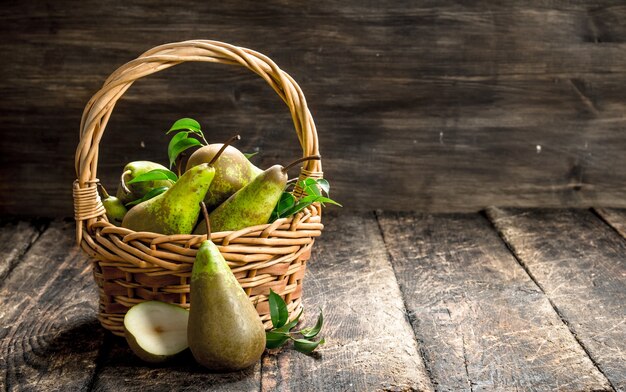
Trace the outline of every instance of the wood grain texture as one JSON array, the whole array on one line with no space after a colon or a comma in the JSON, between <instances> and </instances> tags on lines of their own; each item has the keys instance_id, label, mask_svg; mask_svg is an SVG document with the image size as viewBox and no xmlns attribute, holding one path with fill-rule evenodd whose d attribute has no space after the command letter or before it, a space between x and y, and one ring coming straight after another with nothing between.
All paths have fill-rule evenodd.
<instances>
[{"instance_id":1,"label":"wood grain texture","mask_svg":"<svg viewBox=\"0 0 626 392\"><path fill-rule=\"evenodd\" d=\"M5 221L0 223L0 286L12 269L15 267L22 257L38 238L47 225L45 222L27 221L17 221Z\"/></svg>"},{"instance_id":2,"label":"wood grain texture","mask_svg":"<svg viewBox=\"0 0 626 392\"><path fill-rule=\"evenodd\" d=\"M617 231L622 237L626 238L626 210L621 209L601 208L594 208L595 212L600 215L603 220Z\"/></svg>"},{"instance_id":3,"label":"wood grain texture","mask_svg":"<svg viewBox=\"0 0 626 392\"><path fill-rule=\"evenodd\" d=\"M216 39L252 48L270 56L300 83L317 123L326 176L332 182L335 198L351 209L448 211L477 210L489 205L526 206L625 206L626 178L625 90L626 32L618 22L626 17L626 8L620 1L604 0L588 4L546 0L461 3L457 1L397 1L393 3L317 1L304 4L273 0L261 2L187 2L184 7L161 0L128 3L118 0L73 2L63 0L52 2L5 2L0 12L0 48L12 58L0 64L0 126L4 131L0 151L0 214L64 216L72 215L73 158L82 108L104 79L119 66L157 44L194 38ZM215 65L185 64L136 83L118 103L101 144L99 176L110 189L126 161L141 159L165 161L167 140L162 133L178 118L189 115L201 121L211 140L223 140L238 130L245 139L238 145L242 151L261 151L254 161L261 167L287 162L300 154L288 111L263 80L242 71Z\"/></svg>"},{"instance_id":4,"label":"wood grain texture","mask_svg":"<svg viewBox=\"0 0 626 392\"><path fill-rule=\"evenodd\" d=\"M90 385L96 365L96 359L101 348L104 331L96 320L97 296L90 265L78 248L74 246L74 223L54 221L29 250L5 281L0 290L0 391L55 390L86 390Z\"/></svg>"},{"instance_id":5,"label":"wood grain texture","mask_svg":"<svg viewBox=\"0 0 626 392\"><path fill-rule=\"evenodd\" d=\"M626 241L591 212L587 210L560 211L556 210L522 210L493 208L488 211L488 215L525 268L550 299L553 305L602 372L607 376L615 390L626 391L626 301Z\"/></svg>"},{"instance_id":6,"label":"wood grain texture","mask_svg":"<svg viewBox=\"0 0 626 392\"><path fill-rule=\"evenodd\" d=\"M188 350L168 364L152 365L143 362L134 355L123 338L110 335L110 349L106 354L96 375L93 385L93 391L187 391L258 391L260 387L260 363L247 369L238 372L218 374L210 372L197 364Z\"/></svg>"},{"instance_id":7,"label":"wood grain texture","mask_svg":"<svg viewBox=\"0 0 626 392\"><path fill-rule=\"evenodd\" d=\"M325 216L325 232L315 246L305 275L304 298L306 324L314 325L319 307L324 310L325 326L321 334L327 342L316 351L319 356L305 356L288 347L276 354L266 355L263 360L262 391L374 391L385 390L428 391L432 389L417 347L414 335L406 318L404 306L375 217L371 214Z\"/></svg>"},{"instance_id":8,"label":"wood grain texture","mask_svg":"<svg viewBox=\"0 0 626 392\"><path fill-rule=\"evenodd\" d=\"M427 367L438 391L513 390L531 390L535 391L564 390L570 391L611 390L608 381L597 369L556 313L546 297L509 252L487 220L478 214L462 215L421 215L410 213L379 213L379 220L392 261L410 316L413 328L421 344Z\"/></svg>"}]
</instances>

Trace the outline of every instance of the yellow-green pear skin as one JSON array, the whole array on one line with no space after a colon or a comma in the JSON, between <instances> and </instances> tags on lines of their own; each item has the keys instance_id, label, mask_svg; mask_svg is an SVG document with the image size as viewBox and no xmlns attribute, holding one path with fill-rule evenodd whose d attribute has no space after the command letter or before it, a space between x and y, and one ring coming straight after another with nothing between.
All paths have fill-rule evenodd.
<instances>
[{"instance_id":1,"label":"yellow-green pear skin","mask_svg":"<svg viewBox=\"0 0 626 392\"><path fill-rule=\"evenodd\" d=\"M191 234L197 221L200 211L200 203L204 198L215 173L215 169L207 164L201 164L184 173L173 186L160 195L140 203L129 210L122 222L122 227L137 231L146 231L168 235L177 234Z\"/></svg>"},{"instance_id":2,"label":"yellow-green pear skin","mask_svg":"<svg viewBox=\"0 0 626 392\"><path fill-rule=\"evenodd\" d=\"M239 230L251 226L267 224L272 212L278 202L285 187L288 177L282 165L274 165L263 172L211 212L209 216L212 230L214 232ZM205 223L200 223L193 234L206 234L206 227Z\"/></svg>"},{"instance_id":3,"label":"yellow-green pear skin","mask_svg":"<svg viewBox=\"0 0 626 392\"><path fill-rule=\"evenodd\" d=\"M133 201L140 199L152 189L160 187L171 187L174 183L169 180L155 180L130 184L126 184L127 188L132 192L127 193L122 186L120 181L118 187L116 196L123 204L127 204ZM157 169L167 170L166 166L150 161L135 161L127 164L123 169L123 173L130 172L124 175L124 181L127 183L138 176Z\"/></svg>"},{"instance_id":4,"label":"yellow-green pear skin","mask_svg":"<svg viewBox=\"0 0 626 392\"><path fill-rule=\"evenodd\" d=\"M102 203L105 209L107 218L108 218L109 222L117 226L120 226L124 217L127 212L127 209L118 197L110 196L106 190L103 186L99 184L99 189L102 195Z\"/></svg>"},{"instance_id":5,"label":"yellow-green pear skin","mask_svg":"<svg viewBox=\"0 0 626 392\"><path fill-rule=\"evenodd\" d=\"M263 171L258 168L247 159L244 154L234 147L228 146L214 163L216 171L215 177L204 200L209 211L221 204L233 194L251 181ZM192 167L204 163L209 163L224 144L217 143L202 147L194 152L187 161L186 170L188 170Z\"/></svg>"},{"instance_id":6,"label":"yellow-green pear skin","mask_svg":"<svg viewBox=\"0 0 626 392\"><path fill-rule=\"evenodd\" d=\"M220 371L234 371L246 368L258 362L265 348L266 338L263 324L255 308L233 274L217 247L212 241L206 240L200 245L192 271L190 286L191 294L187 337L190 350L198 363L211 370Z\"/></svg>"},{"instance_id":7,"label":"yellow-green pear skin","mask_svg":"<svg viewBox=\"0 0 626 392\"><path fill-rule=\"evenodd\" d=\"M109 219L109 222L117 226L120 226L127 212L127 209L118 198L113 196L108 196L110 197L106 197L101 201L106 211L107 218Z\"/></svg>"}]
</instances>

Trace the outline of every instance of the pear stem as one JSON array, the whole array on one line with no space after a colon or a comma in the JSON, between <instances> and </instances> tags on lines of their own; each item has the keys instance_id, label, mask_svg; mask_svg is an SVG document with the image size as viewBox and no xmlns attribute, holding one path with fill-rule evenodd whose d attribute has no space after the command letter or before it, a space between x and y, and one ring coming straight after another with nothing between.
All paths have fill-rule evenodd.
<instances>
[{"instance_id":1,"label":"pear stem","mask_svg":"<svg viewBox=\"0 0 626 392\"><path fill-rule=\"evenodd\" d=\"M311 155L313 156L303 157L298 159L292 162L282 169L282 172L285 173L292 167L302 162L312 160L321 160L321 156L319 155Z\"/></svg>"},{"instance_id":2,"label":"pear stem","mask_svg":"<svg viewBox=\"0 0 626 392\"><path fill-rule=\"evenodd\" d=\"M130 170L126 170L128 171L123 172L121 176L120 181L123 191L129 194L131 193L130 189L127 187L125 179L126 175L132 174L132 171Z\"/></svg>"},{"instance_id":3,"label":"pear stem","mask_svg":"<svg viewBox=\"0 0 626 392\"><path fill-rule=\"evenodd\" d=\"M99 188L103 195L105 199L108 199L110 196L104 187L101 183L97 183L98 188Z\"/></svg>"},{"instance_id":4,"label":"pear stem","mask_svg":"<svg viewBox=\"0 0 626 392\"><path fill-rule=\"evenodd\" d=\"M210 240L211 238L211 230L210 225L209 216L205 203L202 201L200 204L205 221L207 229L207 240Z\"/></svg>"},{"instance_id":5,"label":"pear stem","mask_svg":"<svg viewBox=\"0 0 626 392\"><path fill-rule=\"evenodd\" d=\"M227 147L233 142L241 139L240 135L236 134L238 135L233 136L227 140L209 163L209 166L213 166L215 162Z\"/></svg>"}]
</instances>

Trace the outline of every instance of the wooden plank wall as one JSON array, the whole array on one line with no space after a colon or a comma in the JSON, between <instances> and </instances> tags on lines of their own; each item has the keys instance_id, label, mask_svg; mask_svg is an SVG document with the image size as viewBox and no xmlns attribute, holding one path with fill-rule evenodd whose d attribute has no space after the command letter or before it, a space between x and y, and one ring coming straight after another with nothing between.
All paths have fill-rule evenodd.
<instances>
[{"instance_id":1,"label":"wooden plank wall","mask_svg":"<svg viewBox=\"0 0 626 392\"><path fill-rule=\"evenodd\" d=\"M486 206L589 206L626 207L626 109L625 71L626 67L626 8L622 1L603 0L587 4L565 1L481 1L469 3L448 0L377 2L368 1L264 2L210 2L126 1L5 1L0 11L0 49L5 56L0 63L0 130L0 213L27 216L71 216L71 185L75 177L73 164L82 107L111 72L149 48L162 43L197 38L217 39L252 48L268 55L299 82L306 95L318 127L326 177L332 182L335 197L350 209L369 210L475 211ZM117 105L101 145L98 177L112 189L124 163L137 159L166 160L164 130L178 117L191 116L200 120L212 141L220 141L237 131L243 135L240 150L261 152L254 160L261 168L299 156L297 141L286 108L263 81L241 70L206 64L185 64L137 82Z\"/></svg>"}]
</instances>

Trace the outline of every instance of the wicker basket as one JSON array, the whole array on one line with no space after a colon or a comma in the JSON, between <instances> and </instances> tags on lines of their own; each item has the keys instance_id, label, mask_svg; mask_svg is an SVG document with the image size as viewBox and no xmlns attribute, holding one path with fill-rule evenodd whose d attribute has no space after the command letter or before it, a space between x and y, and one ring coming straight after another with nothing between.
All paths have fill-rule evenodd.
<instances>
[{"instance_id":1,"label":"wicker basket","mask_svg":"<svg viewBox=\"0 0 626 392\"><path fill-rule=\"evenodd\" d=\"M301 90L295 81L266 56L251 50L215 41L195 40L163 45L150 50L116 70L87 104L81 120L80 139L76 152L75 165L77 176L73 189L78 244L93 260L93 270L100 296L99 319L102 325L117 335L123 335L123 318L128 308L138 303L154 299L189 306L189 280L197 249L206 236L196 235L164 235L146 232L136 232L109 224L97 190L97 167L100 141L115 104L135 80L187 61L212 62L243 66L260 76L272 87L288 106L304 156L319 155L316 128ZM320 205L314 205L292 217L280 219L270 224L249 227L238 231L212 233L211 238L217 245L237 278L255 306L266 328L271 327L268 300L270 287L284 298L293 317L301 307L302 283L306 266L315 237L321 236L322 227ZM304 163L299 178L322 178L321 161L311 160Z\"/></svg>"}]
</instances>

